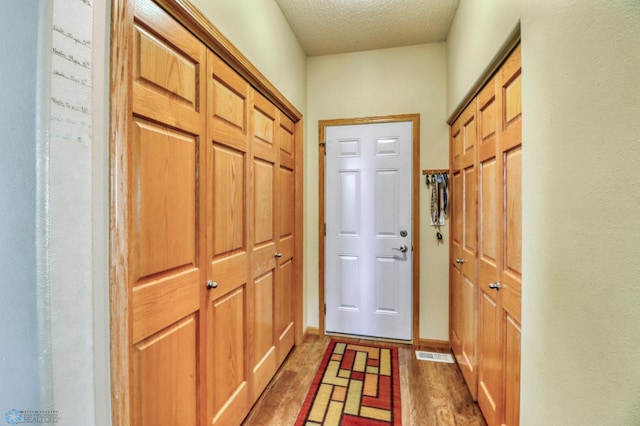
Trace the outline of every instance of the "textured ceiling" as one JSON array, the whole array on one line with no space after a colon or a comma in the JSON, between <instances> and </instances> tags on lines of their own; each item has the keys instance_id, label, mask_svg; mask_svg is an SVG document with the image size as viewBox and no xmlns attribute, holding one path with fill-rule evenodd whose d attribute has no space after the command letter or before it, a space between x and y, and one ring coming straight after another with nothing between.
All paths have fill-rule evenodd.
<instances>
[{"instance_id":1,"label":"textured ceiling","mask_svg":"<svg viewBox=\"0 0 640 426\"><path fill-rule=\"evenodd\" d=\"M395 47L445 41L460 0L275 0L308 56L314 56Z\"/></svg>"}]
</instances>

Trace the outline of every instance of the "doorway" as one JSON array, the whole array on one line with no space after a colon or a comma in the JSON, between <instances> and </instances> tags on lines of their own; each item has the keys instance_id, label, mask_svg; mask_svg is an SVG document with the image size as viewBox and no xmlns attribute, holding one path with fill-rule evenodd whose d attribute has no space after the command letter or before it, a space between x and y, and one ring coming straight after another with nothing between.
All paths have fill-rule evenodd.
<instances>
[{"instance_id":1,"label":"doorway","mask_svg":"<svg viewBox=\"0 0 640 426\"><path fill-rule=\"evenodd\" d=\"M321 145L320 170L320 330L324 333L333 333L407 341L418 340L419 298L419 228L418 223L419 201L418 197L419 177L419 114L412 115L319 121Z\"/></svg>"}]
</instances>

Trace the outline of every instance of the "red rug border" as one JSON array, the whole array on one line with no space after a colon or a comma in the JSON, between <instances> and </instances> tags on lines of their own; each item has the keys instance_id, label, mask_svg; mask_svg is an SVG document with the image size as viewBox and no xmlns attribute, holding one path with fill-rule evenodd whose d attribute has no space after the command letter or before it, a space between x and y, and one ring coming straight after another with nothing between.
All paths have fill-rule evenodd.
<instances>
[{"instance_id":1,"label":"red rug border","mask_svg":"<svg viewBox=\"0 0 640 426\"><path fill-rule=\"evenodd\" d=\"M392 379L397 376L397 380L392 380L393 418L393 426L402 426L400 391L401 393L399 366L398 348L393 346L388 346L371 343L366 343L331 339L326 349L321 362L319 366L305 398L304 402L299 412L294 426L304 426L304 421L310 410L319 389L321 381L336 344L341 343L375 348L390 349L392 356Z\"/></svg>"}]
</instances>

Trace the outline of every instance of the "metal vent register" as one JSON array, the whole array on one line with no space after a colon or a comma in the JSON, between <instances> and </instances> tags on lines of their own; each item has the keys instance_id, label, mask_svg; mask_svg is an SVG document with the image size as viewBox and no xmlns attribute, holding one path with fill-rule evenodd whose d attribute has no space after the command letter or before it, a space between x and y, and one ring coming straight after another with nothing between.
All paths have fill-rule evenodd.
<instances>
[{"instance_id":1,"label":"metal vent register","mask_svg":"<svg viewBox=\"0 0 640 426\"><path fill-rule=\"evenodd\" d=\"M449 363L454 363L454 360L451 354L445 353L432 352L424 351L416 351L416 358L419 360L438 362Z\"/></svg>"}]
</instances>

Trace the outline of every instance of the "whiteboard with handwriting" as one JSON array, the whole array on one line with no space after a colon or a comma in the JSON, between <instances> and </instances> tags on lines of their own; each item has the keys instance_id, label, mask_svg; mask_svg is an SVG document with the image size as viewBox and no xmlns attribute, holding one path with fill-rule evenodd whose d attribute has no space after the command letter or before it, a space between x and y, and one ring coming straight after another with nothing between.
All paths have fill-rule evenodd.
<instances>
[{"instance_id":1,"label":"whiteboard with handwriting","mask_svg":"<svg viewBox=\"0 0 640 426\"><path fill-rule=\"evenodd\" d=\"M91 136L92 66L92 0L67 0L54 2L53 21L51 67L52 71L51 90L51 114L50 133L53 144L58 141L75 142L84 144L90 142Z\"/></svg>"},{"instance_id":2,"label":"whiteboard with handwriting","mask_svg":"<svg viewBox=\"0 0 640 426\"><path fill-rule=\"evenodd\" d=\"M99 61L95 55L94 36L94 1L100 5L108 0L54 0L52 8L50 48L48 107L49 112L48 177L49 252L50 312L52 409L59 413L61 425L98 424L95 414L95 387L93 311L93 218L92 201L94 174L92 163L94 152L101 152L92 139L94 120L93 102L94 60ZM105 34L95 33L97 39ZM106 104L108 99L98 99Z\"/></svg>"}]
</instances>

